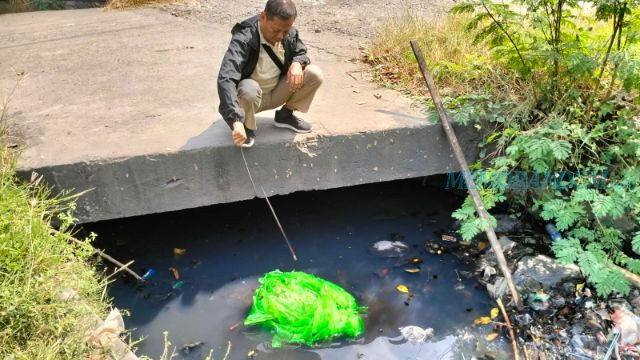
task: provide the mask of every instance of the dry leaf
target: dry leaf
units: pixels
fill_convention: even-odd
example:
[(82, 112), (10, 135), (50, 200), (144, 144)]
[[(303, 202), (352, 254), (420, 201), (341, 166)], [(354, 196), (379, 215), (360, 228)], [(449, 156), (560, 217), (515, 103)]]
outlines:
[(492, 321), (490, 317), (480, 317), (474, 320), (474, 325), (486, 325), (491, 323)]
[(498, 333), (494, 332), (493, 333), (487, 334), (485, 338), (486, 338), (487, 341), (492, 341), (496, 339), (498, 335)]
[(182, 255), (186, 253), (186, 249), (178, 248), (174, 248), (174, 255)]
[(487, 243), (485, 242), (479, 242), (477, 246), (477, 248), (479, 251), (483, 251), (487, 246)]
[(490, 316), (491, 319), (495, 319), (499, 314), (499, 309), (495, 307), (491, 309)]
[(399, 291), (399, 292), (407, 294), (409, 293), (409, 289), (406, 285), (400, 284), (395, 288)]

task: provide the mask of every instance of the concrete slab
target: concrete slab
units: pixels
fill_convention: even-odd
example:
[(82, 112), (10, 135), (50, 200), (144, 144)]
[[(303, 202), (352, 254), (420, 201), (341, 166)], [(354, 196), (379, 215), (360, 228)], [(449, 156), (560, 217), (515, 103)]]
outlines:
[[(229, 130), (217, 112), (216, 77), (220, 61), (230, 38), (228, 26), (192, 23), (152, 9), (106, 12), (102, 8), (0, 15), (0, 94), (7, 95), (19, 81), (9, 106), (12, 131), (23, 140), (19, 166), (19, 173), (26, 178), (35, 170), (57, 189), (91, 190), (79, 199), (77, 217), (84, 222), (154, 213), (248, 199), (255, 196), (238, 149), (232, 145)], [(311, 134), (299, 135), (271, 126), (272, 111), (259, 114), (257, 144), (245, 153), (255, 180), (270, 194), (286, 194), (294, 191), (322, 189), (441, 173), (457, 168), (441, 128), (427, 124), (422, 113), (412, 109), (409, 100), (395, 92), (380, 88), (363, 77), (360, 66), (346, 61), (357, 49), (330, 50), (323, 44), (340, 44), (337, 35), (307, 32), (301, 35), (309, 46), (311, 59), (324, 70), (325, 81), (310, 112), (304, 117), (315, 126)], [(471, 134), (463, 134), (462, 141), (471, 159), (476, 156), (475, 142)]]

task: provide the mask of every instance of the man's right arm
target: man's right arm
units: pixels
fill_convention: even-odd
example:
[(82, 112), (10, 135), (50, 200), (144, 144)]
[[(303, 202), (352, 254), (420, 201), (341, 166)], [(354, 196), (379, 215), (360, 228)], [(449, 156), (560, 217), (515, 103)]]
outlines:
[(249, 43), (244, 38), (244, 34), (240, 33), (235, 33), (232, 38), (229, 46), (223, 58), (218, 77), (217, 85), (220, 102), (219, 111), (226, 123), (227, 123), (232, 130), (234, 121), (243, 121), (245, 117), (244, 111), (240, 105), (237, 96), (237, 86), (241, 79), (242, 75), (242, 69), (247, 60)]

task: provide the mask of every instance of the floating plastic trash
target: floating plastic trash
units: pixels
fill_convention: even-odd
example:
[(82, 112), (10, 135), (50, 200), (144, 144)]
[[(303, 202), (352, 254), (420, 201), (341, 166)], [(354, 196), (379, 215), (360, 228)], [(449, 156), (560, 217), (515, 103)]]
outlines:
[(253, 299), (253, 305), (249, 314), (245, 321), (245, 325), (259, 325), (273, 332), (272, 347), (279, 348), (284, 343), (293, 343), (311, 346), (318, 342), (329, 340), (335, 337), (343, 336), (351, 338), (361, 335), (364, 331), (364, 325), (360, 314), (366, 311), (366, 307), (359, 307), (353, 296), (337, 285), (328, 281), (303, 272), (282, 272), (278, 270), (268, 273), (260, 279), (261, 286), (257, 289)]
[(152, 268), (149, 268), (148, 270), (142, 277), (145, 281), (148, 280), (154, 276), (156, 272), (156, 270)]
[(178, 269), (174, 268), (175, 267), (170, 267), (169, 270), (172, 274), (174, 276), (175, 280), (180, 280), (180, 275)]
[(382, 257), (401, 257), (405, 255), (409, 250), (409, 245), (402, 241), (394, 241), (382, 240), (373, 244), (371, 248), (371, 252), (376, 255)]
[(434, 331), (433, 328), (426, 328), (424, 329), (420, 327), (411, 325), (409, 326), (401, 327), (399, 329), (403, 337), (412, 343), (423, 343), (434, 335)]

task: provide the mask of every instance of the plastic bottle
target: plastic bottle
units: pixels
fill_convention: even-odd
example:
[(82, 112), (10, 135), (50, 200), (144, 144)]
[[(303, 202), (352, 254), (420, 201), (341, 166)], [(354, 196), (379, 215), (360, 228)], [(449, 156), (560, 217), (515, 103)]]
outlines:
[(550, 223), (546, 225), (545, 228), (547, 232), (551, 238), (552, 241), (555, 242), (562, 239), (562, 236), (553, 224)]

